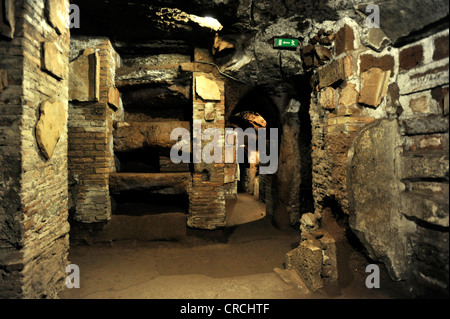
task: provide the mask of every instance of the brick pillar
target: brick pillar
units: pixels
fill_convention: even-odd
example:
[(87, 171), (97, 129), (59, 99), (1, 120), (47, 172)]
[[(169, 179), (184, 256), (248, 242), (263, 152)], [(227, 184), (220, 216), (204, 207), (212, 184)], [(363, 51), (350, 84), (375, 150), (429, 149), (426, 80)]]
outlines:
[(109, 174), (115, 171), (112, 135), (113, 125), (113, 120), (117, 115), (121, 105), (120, 96), (115, 86), (115, 70), (119, 63), (120, 59), (107, 38), (81, 38), (71, 40), (70, 90), (69, 125), (69, 169), (72, 181), (71, 193), (74, 200), (72, 208), (75, 212), (74, 219), (83, 223), (104, 222), (111, 218), (111, 205), (109, 191)]
[(0, 164), (0, 258), (0, 298), (53, 298), (64, 286), (69, 245), (67, 149), (68, 59), (70, 32), (66, 28), (64, 18), (68, 1), (64, 0), (47, 1), (41, 0), (5, 0), (0, 3)]
[[(225, 125), (224, 114), (225, 110), (224, 95), (224, 82), (217, 80), (211, 73), (193, 72), (193, 114), (194, 126), (196, 120), (201, 122), (201, 129), (203, 133), (206, 128), (213, 128), (217, 129), (221, 132), (220, 143), (222, 150), (222, 162), (208, 164), (203, 162), (194, 164), (193, 180), (190, 195), (190, 203), (188, 219), (188, 226), (191, 227), (205, 229), (214, 229), (225, 226), (225, 205), (223, 149), (224, 141), (224, 131)], [(196, 136), (194, 131), (192, 148), (195, 150), (195, 143), (199, 142), (200, 136)], [(211, 141), (201, 141), (201, 150)], [(200, 159), (202, 154), (198, 154)]]

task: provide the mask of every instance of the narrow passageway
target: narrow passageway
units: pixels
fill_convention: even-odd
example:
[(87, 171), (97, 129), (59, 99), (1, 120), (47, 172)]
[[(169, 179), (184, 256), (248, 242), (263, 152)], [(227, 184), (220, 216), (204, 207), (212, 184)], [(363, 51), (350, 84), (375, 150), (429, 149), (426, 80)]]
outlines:
[(255, 197), (245, 193), (238, 193), (236, 198), (226, 200), (226, 209), (227, 213), (226, 218), (226, 226), (229, 227), (237, 225), (243, 224), (261, 219), (266, 216), (266, 209), (265, 204), (257, 200)]

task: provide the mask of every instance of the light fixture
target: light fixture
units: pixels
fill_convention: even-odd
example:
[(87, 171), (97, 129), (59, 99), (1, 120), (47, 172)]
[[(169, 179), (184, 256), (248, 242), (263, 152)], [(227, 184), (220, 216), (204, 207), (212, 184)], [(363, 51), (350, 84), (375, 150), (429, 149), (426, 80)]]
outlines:
[(191, 20), (199, 24), (200, 26), (210, 28), (215, 31), (217, 32), (221, 30), (222, 30), (223, 26), (221, 24), (217, 19), (210, 17), (199, 17), (194, 15), (190, 15)]

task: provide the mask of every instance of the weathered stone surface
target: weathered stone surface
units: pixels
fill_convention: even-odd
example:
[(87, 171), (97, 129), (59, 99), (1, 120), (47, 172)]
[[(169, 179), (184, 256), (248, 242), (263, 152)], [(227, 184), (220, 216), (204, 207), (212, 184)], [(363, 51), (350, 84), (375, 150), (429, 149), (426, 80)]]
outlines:
[(340, 91), (340, 95), (338, 103), (339, 106), (352, 106), (357, 104), (359, 95), (358, 91), (356, 89), (356, 85), (351, 83), (349, 83)]
[(390, 42), (386, 35), (381, 28), (368, 28), (368, 29), (363, 35), (361, 40), (364, 45), (375, 50), (379, 52), (383, 50)]
[(213, 103), (206, 103), (204, 113), (205, 111), (205, 115), (204, 117), (206, 121), (214, 121), (215, 117), (215, 104)]
[(40, 112), (40, 118), (36, 126), (36, 140), (45, 158), (50, 159), (65, 127), (66, 123), (66, 115), (65, 108), (62, 102), (56, 102), (52, 103), (48, 101), (41, 103)]
[(219, 88), (215, 82), (203, 76), (197, 76), (196, 79), (195, 88), (196, 92), (199, 96), (201, 98), (204, 100), (213, 101), (220, 101), (221, 99), (221, 95), (219, 89)]
[(333, 110), (336, 108), (338, 99), (338, 95), (336, 90), (331, 87), (326, 87), (322, 92), (321, 90), (320, 95), (319, 102), (322, 107), (326, 109)]
[(446, 35), (440, 36), (434, 39), (434, 47), (433, 60), (437, 61), (449, 57), (449, 36), (448, 34)]
[(320, 217), (312, 213), (306, 213), (301, 216), (300, 221), (300, 230), (302, 235), (302, 239), (305, 234), (308, 234), (318, 229), (320, 225)]
[(449, 175), (449, 167), (448, 156), (443, 155), (439, 154), (435, 154), (431, 153), (426, 155), (420, 154), (407, 156), (403, 156), (401, 162), (401, 178), (406, 179), (434, 178), (444, 178)]
[(324, 288), (333, 293), (338, 293), (339, 287), (338, 276), (339, 278), (338, 269), (337, 252), (336, 241), (329, 233), (325, 233), (319, 240), (321, 244), (322, 248), (322, 271), (321, 275), (323, 279)]
[(424, 50), (422, 45), (415, 45), (404, 49), (400, 51), (399, 56), (399, 67), (401, 71), (409, 70), (418, 66), (423, 62), (424, 56)]
[(67, 9), (69, 5), (67, 0), (47, 0), (46, 3), (47, 19), (48, 17), (49, 24), (55, 28), (59, 34), (64, 34), (66, 30), (66, 26), (68, 15)]
[(405, 214), (408, 218), (412, 218), (420, 220), (430, 224), (442, 227), (449, 227), (449, 201), (448, 194), (442, 194), (418, 193), (406, 192), (401, 195), (402, 206), (404, 209)]
[(151, 84), (162, 84), (171, 85), (176, 83), (181, 76), (179, 68), (179, 64), (174, 65), (152, 66), (144, 66), (132, 67), (124, 66), (116, 70), (116, 85), (118, 88), (126, 86), (138, 85)]
[(350, 207), (349, 225), (366, 248), (371, 258), (383, 261), (386, 265), (391, 276), (396, 279), (405, 278), (405, 274), (408, 270), (408, 263), (406, 251), (406, 244), (408, 227), (413, 227), (402, 216), (398, 198), (400, 191), (400, 182), (396, 174), (399, 153), (398, 146), (400, 142), (399, 128), (396, 120), (378, 120), (362, 129), (360, 133), (356, 136), (350, 152), (347, 167), (347, 186), (349, 195)]
[(345, 80), (346, 76), (345, 75), (344, 62), (343, 58), (338, 60), (335, 60), (329, 64), (325, 66), (318, 69), (319, 81), (319, 88), (323, 88)]
[(100, 82), (100, 66), (98, 54), (94, 49), (86, 49), (80, 57), (70, 63), (69, 68), (69, 100), (83, 102), (99, 100)]
[(315, 48), (315, 50), (316, 54), (320, 61), (328, 61), (332, 59), (332, 54), (330, 50), (323, 46), (316, 45)]
[(145, 147), (153, 147), (170, 148), (178, 142), (175, 140), (171, 140), (170, 136), (174, 128), (184, 128), (189, 130), (190, 126), (189, 122), (183, 121), (169, 121), (165, 122), (120, 122), (115, 125), (115, 129), (113, 133), (114, 139), (114, 149), (116, 152), (129, 151)]
[(421, 97), (410, 100), (410, 104), (409, 105), (412, 110), (417, 113), (424, 113), (429, 112), (430, 108), (429, 98), (426, 96), (421, 96)]
[(437, 133), (444, 133), (448, 132), (449, 128), (449, 116), (433, 115), (435, 114), (422, 117), (420, 117), (402, 120), (400, 123), (402, 129), (402, 133), (406, 135), (428, 134)]
[(392, 76), (394, 76), (395, 62), (394, 56), (390, 55), (385, 55), (377, 56), (370, 54), (362, 54), (360, 57), (359, 69), (361, 74), (373, 68), (378, 68), (384, 71), (390, 71)]
[[(427, 30), (430, 35), (433, 31), (432, 25), (440, 20), (445, 19), (449, 13), (449, 5), (448, 1), (442, 1), (436, 0), (430, 1), (412, 0), (384, 1), (381, 0), (373, 2), (379, 6), (381, 21), (381, 27), (387, 36), (396, 46), (408, 42), (412, 42), (420, 37), (425, 36), (423, 31)], [(362, 13), (367, 14), (365, 11), (368, 4), (359, 4), (358, 8)]]
[(305, 240), (296, 248), (286, 254), (286, 269), (295, 269), (310, 290), (315, 291), (323, 287), (322, 270), (322, 249), (320, 243), (315, 240)]
[(336, 34), (335, 41), (335, 52), (336, 56), (337, 56), (345, 52), (352, 51), (354, 48), (354, 42), (355, 38), (353, 30), (349, 25), (345, 24)]
[(2, 93), (4, 89), (6, 89), (8, 86), (8, 81), (7, 74), (6, 70), (4, 70), (0, 69), (0, 93)]
[(169, 187), (174, 188), (181, 192), (187, 191), (187, 188), (191, 178), (191, 174), (188, 172), (184, 173), (111, 173), (109, 179), (111, 192), (113, 193), (125, 190), (133, 190), (157, 188), (165, 188)]
[(42, 42), (42, 49), (43, 50), (42, 57), (42, 69), (48, 72), (54, 76), (58, 79), (63, 79), (65, 75), (66, 71), (66, 64), (64, 60), (65, 59), (61, 51), (54, 42)]
[(117, 109), (121, 108), (120, 107), (120, 93), (118, 89), (113, 87), (110, 87), (108, 91), (108, 104), (112, 106)]
[(14, 0), (2, 0), (0, 7), (0, 36), (2, 36), (9, 39), (13, 39), (14, 37), (15, 26), (14, 9)]
[(441, 60), (435, 62), (429, 63), (399, 74), (397, 82), (399, 85), (401, 94), (404, 95), (415, 92), (422, 91), (435, 88), (439, 86), (443, 86), (449, 84), (449, 67), (448, 60)]
[(358, 101), (359, 103), (375, 107), (378, 107), (385, 96), (387, 92), (387, 88), (389, 83), (390, 71), (384, 71), (378, 68), (373, 68), (368, 71), (364, 72), (361, 76), (362, 83), (361, 86), (362, 87)]

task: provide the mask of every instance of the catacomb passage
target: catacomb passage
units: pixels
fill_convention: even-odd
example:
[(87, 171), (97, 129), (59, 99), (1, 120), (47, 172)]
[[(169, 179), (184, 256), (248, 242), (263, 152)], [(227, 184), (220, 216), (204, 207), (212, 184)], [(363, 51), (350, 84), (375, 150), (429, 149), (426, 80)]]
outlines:
[[(76, 0), (0, 0), (0, 298), (394, 298), (449, 297), (449, 49), (448, 2), (443, 0), (340, 1), (216, 0), (121, 0), (98, 1)], [(81, 288), (68, 287), (66, 266), (78, 265), (82, 282)], [(376, 269), (370, 282), (368, 269)]]

